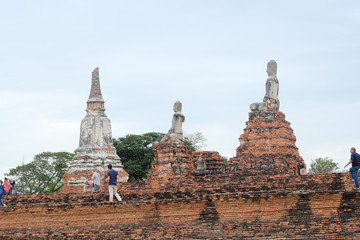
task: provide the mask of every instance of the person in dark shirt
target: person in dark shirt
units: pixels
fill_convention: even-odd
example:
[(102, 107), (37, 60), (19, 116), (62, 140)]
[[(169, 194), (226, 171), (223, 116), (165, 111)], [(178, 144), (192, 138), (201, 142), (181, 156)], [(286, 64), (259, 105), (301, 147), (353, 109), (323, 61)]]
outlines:
[(13, 181), (10, 181), (10, 186), (11, 192), (10, 190), (10, 195), (16, 195), (15, 182), (15, 180), (11, 180)]
[(113, 201), (113, 197), (115, 194), (115, 196), (119, 202), (122, 202), (122, 200), (120, 196), (117, 191), (117, 178), (118, 172), (112, 169), (112, 165), (110, 164), (109, 163), (108, 168), (109, 170), (107, 174), (108, 178), (109, 197), (109, 201), (111, 202)]
[(344, 168), (345, 168), (350, 164), (352, 164), (352, 166), (350, 169), (351, 178), (355, 181), (356, 188), (359, 189), (360, 189), (360, 186), (358, 178), (358, 171), (360, 167), (360, 156), (357, 152), (356, 154), (356, 150), (353, 146), (350, 150), (351, 156), (350, 161), (346, 164)]

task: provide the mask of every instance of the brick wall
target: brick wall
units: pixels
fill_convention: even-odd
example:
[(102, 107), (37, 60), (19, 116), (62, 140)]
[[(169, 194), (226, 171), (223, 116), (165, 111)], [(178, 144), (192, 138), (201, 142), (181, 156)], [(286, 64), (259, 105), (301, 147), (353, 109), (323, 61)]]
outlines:
[[(59, 194), (51, 194), (5, 197), (4, 201), (9, 206), (0, 208), (0, 239), (39, 239), (43, 238), (58, 239), (360, 239), (360, 192), (356, 191), (348, 173), (307, 175), (300, 175), (299, 168), (304, 163), (295, 144), (295, 136), (283, 113), (276, 111), (270, 112), (253, 112), (249, 114), (249, 120), (240, 140), (241, 145), (237, 149), (236, 156), (225, 166), (219, 153), (215, 152), (202, 152), (192, 153), (183, 143), (167, 142), (154, 144), (155, 157), (147, 181), (132, 183), (125, 182), (119, 183), (119, 191), (125, 203), (107, 203), (108, 197), (103, 181), (102, 191), (96, 194), (82, 193), (80, 188), (69, 186)], [(208, 169), (197, 171), (195, 165), (199, 158), (206, 162)], [(65, 180), (69, 182), (71, 175), (65, 175)]]
[(360, 225), (358, 221), (360, 214), (360, 194), (352, 189), (352, 184), (348, 174), (328, 174), (256, 178), (252, 176), (245, 177), (237, 173), (229, 173), (220, 175), (195, 176), (181, 179), (177, 183), (164, 186), (156, 190), (148, 183), (123, 183), (119, 188), (125, 204), (107, 203), (107, 192), (92, 194), (75, 193), (65, 194), (49, 194), (5, 197), (4, 201), (9, 205), (0, 209), (1, 214), (0, 235), (3, 239), (13, 238), (24, 239), (50, 238), (63, 239), (69, 238), (80, 239), (121, 238), (134, 239), (170, 239), (179, 238), (214, 239), (232, 238), (237, 239), (267, 239), (271, 238), (294, 239), (359, 239)]

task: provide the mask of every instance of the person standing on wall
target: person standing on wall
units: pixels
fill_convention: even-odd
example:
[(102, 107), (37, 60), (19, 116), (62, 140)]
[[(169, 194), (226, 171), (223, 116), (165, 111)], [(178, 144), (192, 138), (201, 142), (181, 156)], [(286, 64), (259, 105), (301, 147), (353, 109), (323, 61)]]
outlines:
[(350, 164), (352, 164), (352, 166), (350, 169), (351, 178), (355, 181), (356, 188), (359, 189), (360, 189), (360, 186), (358, 178), (358, 171), (360, 167), (360, 156), (357, 152), (356, 154), (356, 150), (353, 146), (350, 150), (351, 156), (350, 161), (343, 167), (345, 168)]
[(6, 195), (9, 195), (9, 182), (7, 177), (5, 177), (4, 180), (4, 193), (2, 194)]
[(10, 189), (10, 195), (16, 195), (17, 193), (16, 194), (15, 184), (15, 180), (11, 180), (13, 181), (10, 181), (10, 187), (11, 191)]
[(117, 192), (117, 178), (118, 172), (112, 169), (112, 165), (110, 164), (109, 163), (108, 168), (109, 170), (107, 174), (108, 178), (109, 198), (109, 202), (111, 202), (113, 201), (113, 197), (115, 194), (115, 196), (119, 202), (122, 202), (122, 200), (120, 196)]
[(94, 170), (93, 171), (92, 178), (94, 186), (93, 190), (96, 192), (99, 191), (100, 187), (100, 174)]

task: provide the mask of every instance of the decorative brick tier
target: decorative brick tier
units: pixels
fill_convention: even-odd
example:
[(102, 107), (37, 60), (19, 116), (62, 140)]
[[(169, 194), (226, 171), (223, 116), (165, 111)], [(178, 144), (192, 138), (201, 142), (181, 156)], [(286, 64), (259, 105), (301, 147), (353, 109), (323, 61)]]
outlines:
[(306, 166), (299, 154), (298, 149), (295, 144), (296, 138), (291, 127), (289, 122), (285, 120), (285, 115), (279, 111), (271, 111), (265, 112), (259, 111), (249, 112), (249, 120), (243, 134), (239, 137), (240, 145), (236, 151), (236, 157), (230, 159), (230, 164), (236, 169), (238, 168), (244, 175), (268, 174), (275, 175), (280, 174), (295, 175), (299, 175), (299, 166), (301, 165)]

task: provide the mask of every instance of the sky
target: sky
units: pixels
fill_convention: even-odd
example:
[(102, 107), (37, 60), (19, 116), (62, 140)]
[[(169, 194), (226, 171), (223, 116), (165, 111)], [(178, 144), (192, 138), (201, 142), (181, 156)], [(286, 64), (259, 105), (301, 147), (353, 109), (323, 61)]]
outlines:
[(107, 115), (112, 122), (113, 138), (149, 132), (167, 132), (171, 125), (173, 103), (179, 99), (183, 104), (183, 113), (187, 119), (182, 126), (185, 134), (200, 132), (207, 138), (207, 150), (219, 151), (222, 156), (233, 157), (239, 144), (238, 139), (246, 126), (250, 103), (261, 101), (265, 93), (266, 63), (273, 58), (278, 64), (278, 70), (280, 110), (284, 113), (295, 133), (300, 154), (308, 165), (313, 158), (330, 157), (342, 168), (350, 158), (349, 148), (353, 146), (360, 148), (360, 84), (358, 71), (360, 67), (360, 2), (356, 0), (283, 1), (197, 0), (171, 1), (167, 0), (109, 1), (80, 0), (76, 1), (39, 1), (1, 1), (0, 16), (0, 126), (1, 130), (0, 147), (0, 178), (22, 162), (29, 163), (36, 154), (46, 151), (64, 151), (73, 152), (78, 146), (81, 119), (85, 116), (86, 102), (90, 92), (91, 72), (98, 66), (100, 70), (100, 79)]

